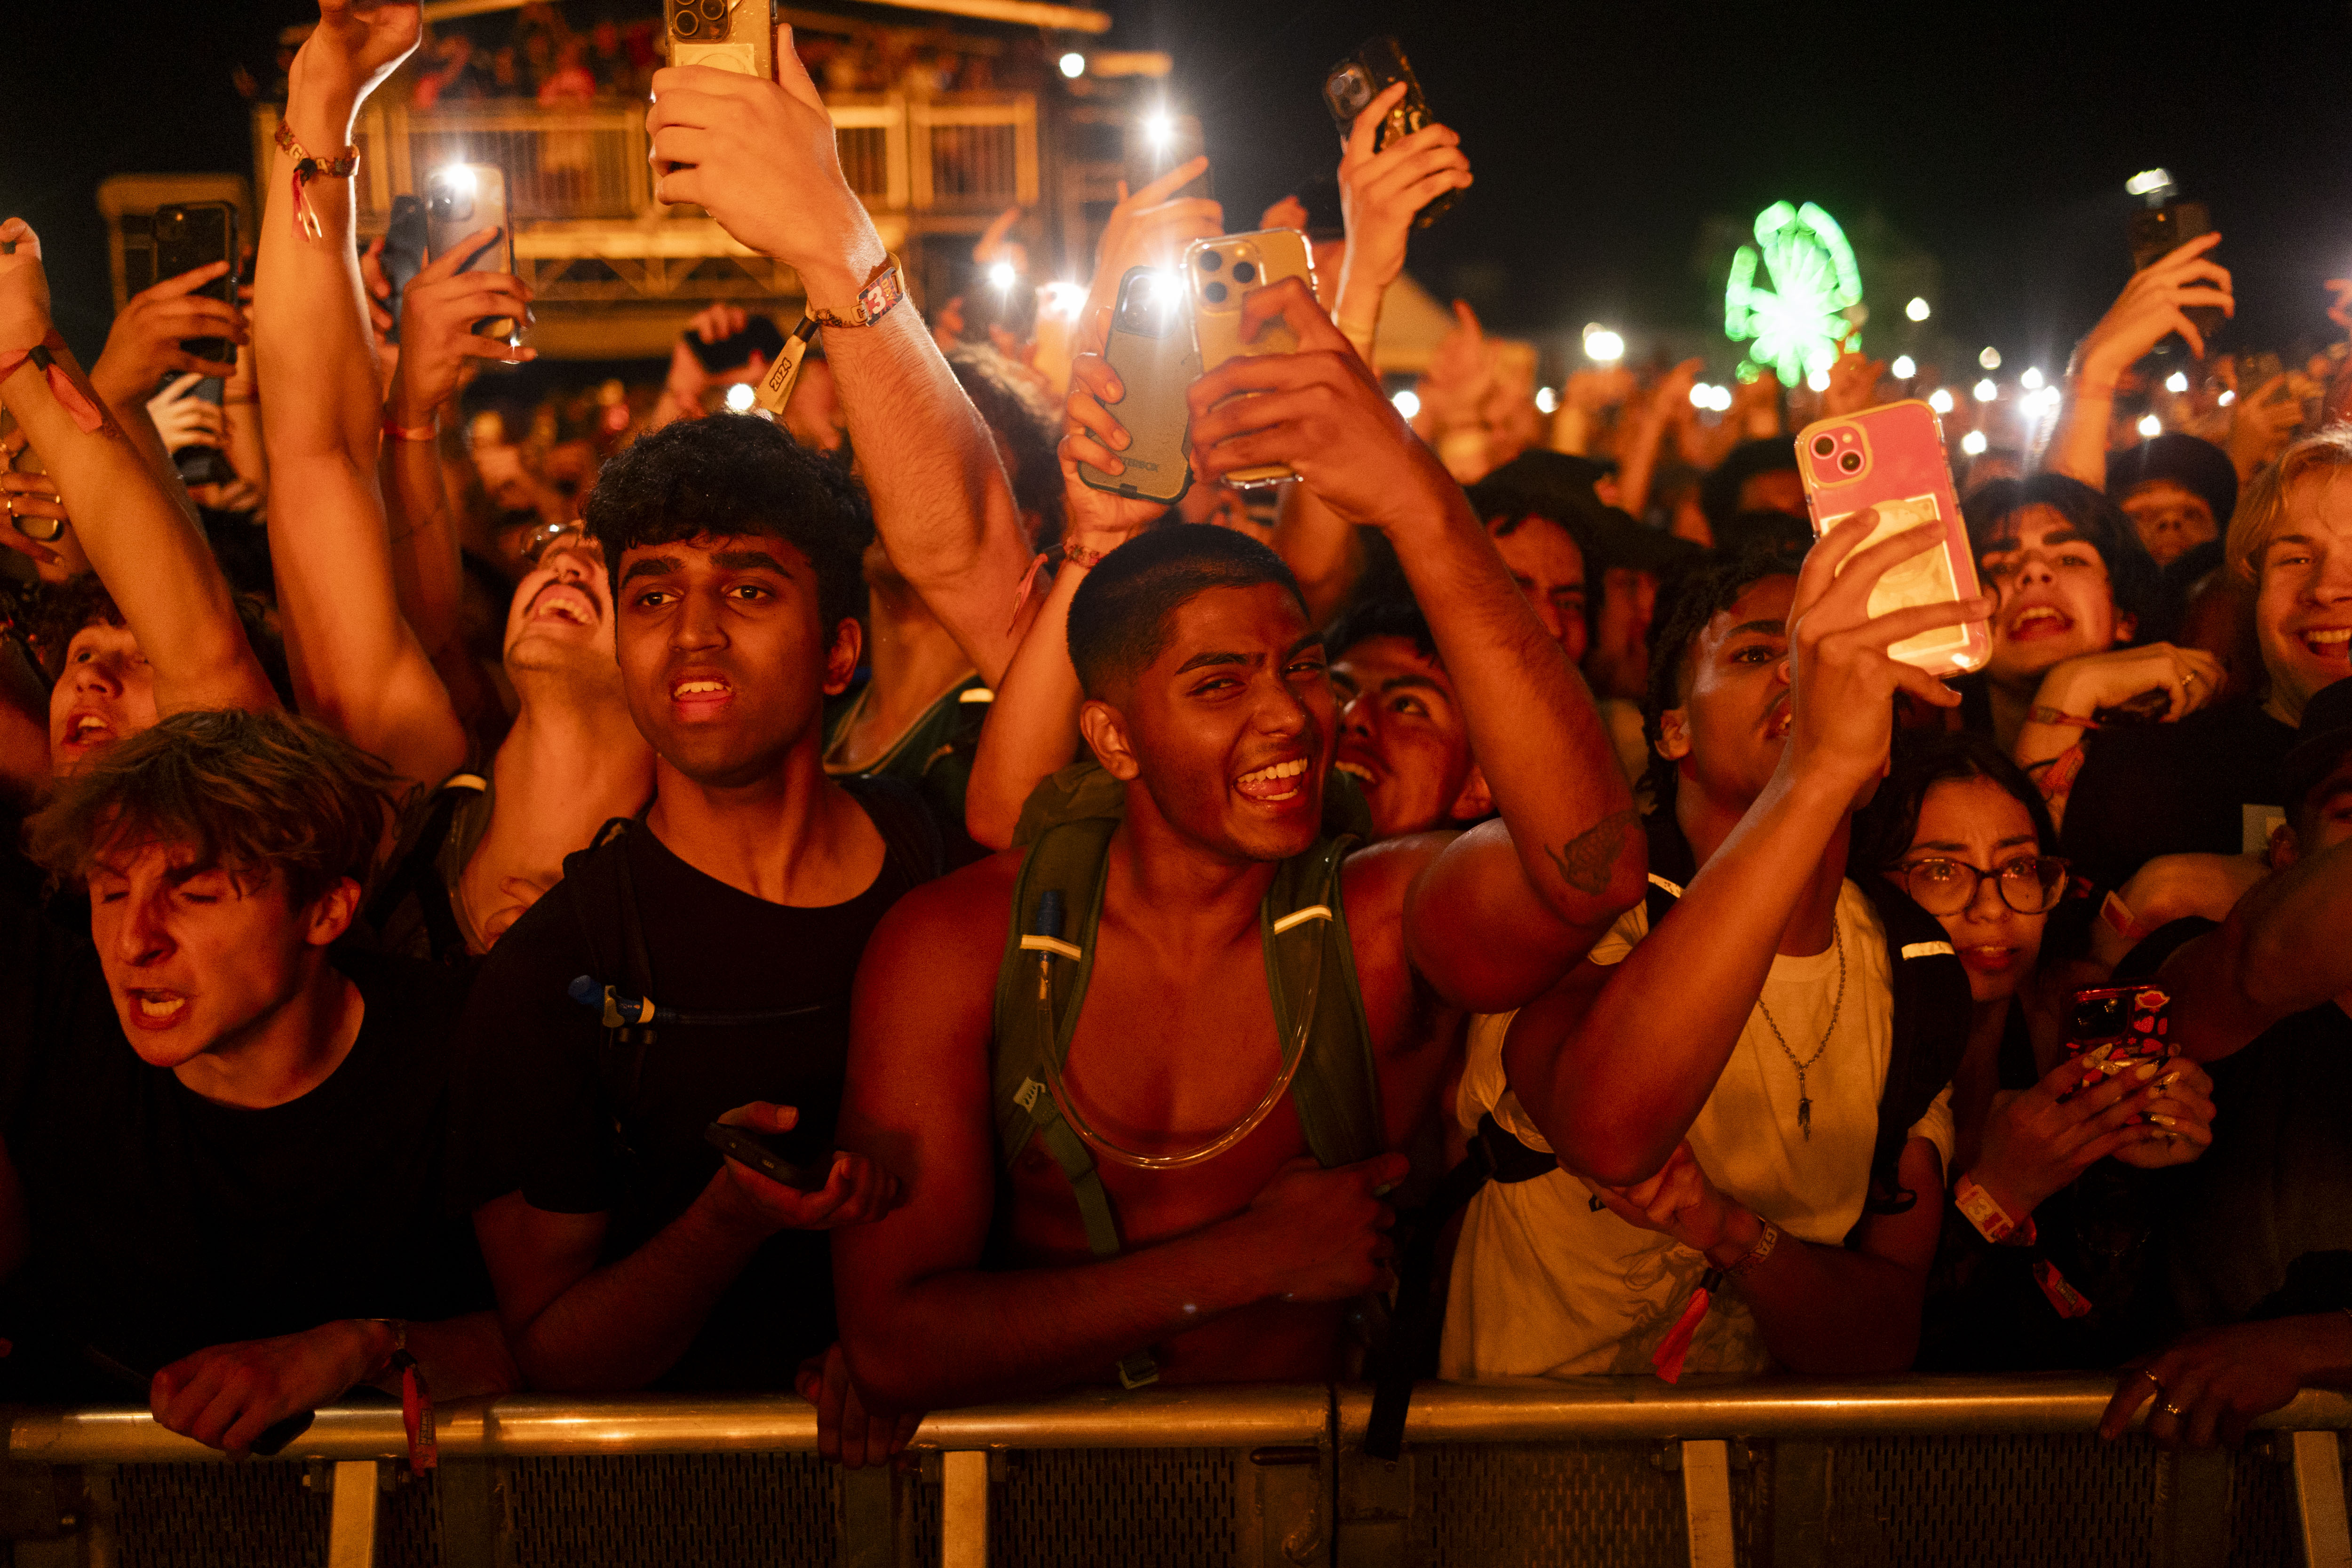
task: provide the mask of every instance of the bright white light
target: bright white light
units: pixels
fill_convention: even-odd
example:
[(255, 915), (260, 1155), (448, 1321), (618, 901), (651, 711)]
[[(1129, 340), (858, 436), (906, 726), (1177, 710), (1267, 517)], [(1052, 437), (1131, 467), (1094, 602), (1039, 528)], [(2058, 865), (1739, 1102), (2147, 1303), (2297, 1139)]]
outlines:
[(1981, 351), (1978, 358), (1980, 367), (1988, 371), (1996, 370), (2001, 365), (2002, 360), (1998, 349), (1990, 345)]
[(1087, 292), (1085, 285), (1067, 281), (1053, 281), (1041, 286), (1039, 292), (1040, 309), (1045, 312), (1075, 320), (1082, 310)]
[(1939, 387), (1931, 394), (1928, 400), (1931, 408), (1939, 415), (1949, 415), (1955, 407), (1955, 399), (1949, 389)]
[(1718, 384), (1713, 390), (1712, 406), (1716, 412), (1727, 412), (1731, 409), (1734, 400), (1734, 395), (1730, 386)]
[(1087, 68), (1085, 55), (1073, 51), (1061, 56), (1058, 62), (1060, 70), (1066, 78), (1074, 79), (1083, 75)]
[(1988, 439), (1981, 430), (1970, 430), (1962, 437), (1960, 446), (1963, 452), (1971, 457), (1981, 455), (1987, 449)]
[(1624, 356), (1625, 345), (1622, 335), (1616, 331), (1597, 324), (1588, 324), (1583, 331), (1582, 344), (1586, 356), (1596, 363), (1606, 364), (1617, 363)]
[(1689, 393), (1689, 398), (1694, 406), (1702, 409), (1713, 408), (1715, 389), (1707, 383), (1696, 383)]
[(2218, 402), (2221, 406), (2229, 406), (2236, 401), (2236, 395), (2233, 390), (2224, 390), (2220, 395)]
[(2173, 185), (2175, 182), (2166, 168), (2157, 167), (2137, 174), (2126, 182), (2126, 194), (2137, 196), (2144, 196)]
[(1556, 411), (1558, 405), (1557, 392), (1551, 387), (1546, 386), (1538, 388), (1535, 395), (1535, 402), (1539, 412), (1549, 415)]
[(1896, 379), (1907, 381), (1913, 379), (1916, 374), (1916, 366), (1912, 358), (1906, 354), (1897, 357), (1891, 364), (1890, 371)]
[(1147, 117), (1144, 123), (1146, 134), (1155, 150), (1164, 150), (1173, 136), (1175, 128), (1172, 117), (1165, 112), (1157, 112)]
[(2163, 433), (2163, 427), (2161, 420), (2152, 413), (2142, 417), (2137, 423), (2137, 428), (2138, 433), (2143, 438), (2152, 439)]
[(1994, 401), (1998, 395), (1998, 387), (1990, 378), (1983, 378), (1973, 387), (1973, 395), (1976, 400), (1981, 403), (1989, 403)]
[(1818, 393), (1826, 391), (1830, 384), (1829, 373), (1822, 369), (1817, 369), (1809, 373), (1806, 378), (1806, 384), (1810, 390)]
[(478, 188), (477, 177), (471, 166), (464, 164), (451, 164), (444, 167), (434, 175), (435, 180), (454, 191), (472, 195)]
[(999, 261), (989, 266), (987, 276), (991, 284), (1000, 290), (1010, 289), (1018, 275), (1010, 262)]
[(1421, 401), (1414, 390), (1408, 388), (1396, 392), (1391, 398), (1392, 404), (1400, 414), (1409, 420), (1417, 416), (1421, 409)]
[(1931, 314), (1931, 309), (1927, 301), (1919, 297), (1914, 297), (1906, 307), (1906, 314), (1910, 321), (1916, 322), (1927, 320)]
[(2189, 389), (2189, 380), (2184, 372), (2175, 371), (2166, 380), (2164, 384), (2165, 390), (2173, 394), (2185, 394)]
[(740, 414), (751, 412), (755, 401), (754, 390), (751, 384), (739, 383), (728, 386), (724, 397), (725, 405), (731, 412)]
[(2028, 391), (2040, 391), (2044, 385), (2044, 376), (2038, 367), (2030, 367), (2020, 376), (2020, 384)]

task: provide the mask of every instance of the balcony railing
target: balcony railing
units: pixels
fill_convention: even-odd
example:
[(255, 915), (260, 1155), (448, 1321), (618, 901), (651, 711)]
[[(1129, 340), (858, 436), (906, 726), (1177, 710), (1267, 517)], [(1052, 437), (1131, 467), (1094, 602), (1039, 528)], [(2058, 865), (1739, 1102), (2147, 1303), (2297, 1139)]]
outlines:
[(277, 1464), (232, 1467), (133, 1409), (12, 1412), (0, 1512), (16, 1538), (79, 1536), (82, 1562), (318, 1562), (335, 1567), (730, 1561), (868, 1566), (1215, 1563), (1250, 1568), (1582, 1561), (1720, 1568), (1862, 1563), (2201, 1565), (2352, 1563), (2339, 1448), (2352, 1401), (2308, 1391), (2266, 1418), (2241, 1449), (2164, 1455), (2138, 1436), (2106, 1445), (2090, 1435), (2115, 1385), (2110, 1378), (2037, 1376), (1666, 1385), (1643, 1378), (1422, 1387), (1395, 1463), (1361, 1454), (1370, 1394), (1319, 1385), (1094, 1391), (1041, 1404), (935, 1413), (916, 1435), (920, 1480), (885, 1468), (846, 1473), (814, 1461), (814, 1411), (792, 1396), (565, 1398), (532, 1395), (450, 1405), (441, 1424), (441, 1467), (423, 1486), (393, 1485), (404, 1447), (399, 1411), (385, 1406), (327, 1409)]

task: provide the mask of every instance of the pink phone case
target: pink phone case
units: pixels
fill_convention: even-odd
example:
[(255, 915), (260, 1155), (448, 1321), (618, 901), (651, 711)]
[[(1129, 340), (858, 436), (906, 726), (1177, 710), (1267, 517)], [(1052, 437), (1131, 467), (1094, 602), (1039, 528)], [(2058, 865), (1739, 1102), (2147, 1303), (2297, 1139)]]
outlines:
[[(1902, 608), (1972, 598), (1979, 591), (1972, 552), (1946, 458), (1937, 416), (1925, 401), (1907, 400), (1811, 424), (1797, 437), (1798, 462), (1817, 537), (1866, 506), (1878, 509), (1878, 523), (1864, 547), (1919, 523), (1938, 520), (1944, 526), (1943, 543), (1894, 567), (1880, 579), (1867, 606), (1874, 616)], [(1989, 624), (1980, 620), (1919, 634), (1892, 647), (1891, 655), (1938, 677), (1981, 668), (1990, 654)]]

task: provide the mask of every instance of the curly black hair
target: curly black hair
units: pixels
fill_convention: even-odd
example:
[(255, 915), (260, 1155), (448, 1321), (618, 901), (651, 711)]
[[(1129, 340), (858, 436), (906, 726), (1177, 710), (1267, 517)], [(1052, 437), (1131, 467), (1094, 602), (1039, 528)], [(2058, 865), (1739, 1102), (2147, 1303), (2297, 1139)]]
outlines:
[(629, 548), (678, 542), (704, 536), (759, 536), (780, 539), (805, 555), (816, 572), (820, 611), (828, 628), (866, 611), (862, 553), (874, 536), (871, 507), (864, 489), (841, 462), (800, 446), (777, 426), (752, 415), (719, 414), (679, 421), (641, 437), (604, 467), (585, 505), (586, 528), (603, 547), (615, 599), (619, 595), (623, 554)]
[(1061, 416), (1043, 394), (1021, 381), (1017, 367), (989, 344), (961, 343), (947, 356), (951, 371), (990, 429), (1007, 468), (1016, 507), (1038, 519), (1034, 546), (1042, 552), (1059, 542), (1065, 529), (1064, 488), (1057, 450)]
[(1659, 808), (1670, 807), (1675, 788), (1676, 767), (1658, 751), (1664, 714), (1682, 703), (1682, 682), (1689, 650), (1715, 616), (1728, 609), (1755, 584), (1769, 577), (1796, 574), (1802, 563), (1802, 552), (1768, 548), (1719, 556), (1682, 579), (1662, 596), (1660, 608), (1648, 631), (1648, 687), (1643, 705), (1643, 733), (1650, 755), (1643, 784)]

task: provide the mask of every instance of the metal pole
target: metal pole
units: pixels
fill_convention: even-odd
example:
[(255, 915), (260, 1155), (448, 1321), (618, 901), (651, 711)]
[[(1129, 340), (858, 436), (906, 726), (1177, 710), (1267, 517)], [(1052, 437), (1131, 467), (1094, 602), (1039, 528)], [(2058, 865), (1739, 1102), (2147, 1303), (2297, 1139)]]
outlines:
[(380, 1492), (379, 1460), (340, 1461), (333, 1466), (328, 1568), (374, 1568), (377, 1510)]
[(1729, 1486), (1728, 1445), (1724, 1439), (1682, 1441), (1681, 1460), (1689, 1563), (1692, 1568), (1735, 1568), (1734, 1538)]
[(2338, 1437), (2334, 1431), (2297, 1431), (2291, 1434), (2289, 1439), (2305, 1568), (2352, 1568), (2352, 1524), (2348, 1524)]
[(942, 1456), (942, 1534), (941, 1568), (988, 1568), (989, 1456), (986, 1451), (952, 1451)]

